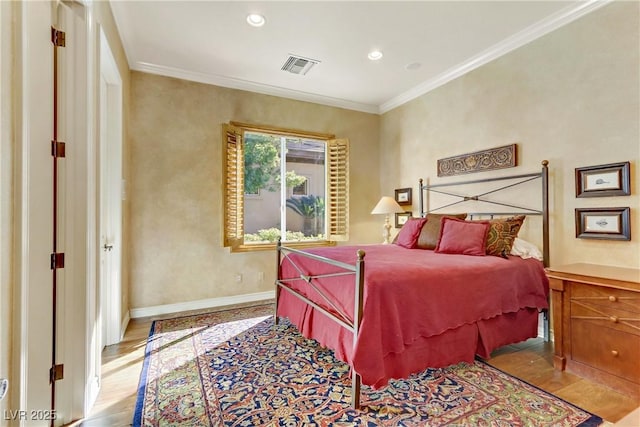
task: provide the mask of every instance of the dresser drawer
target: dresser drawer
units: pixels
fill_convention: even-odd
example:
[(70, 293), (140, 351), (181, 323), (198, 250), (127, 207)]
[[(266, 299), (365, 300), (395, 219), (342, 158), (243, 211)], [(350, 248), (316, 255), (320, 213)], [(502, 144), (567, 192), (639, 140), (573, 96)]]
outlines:
[(640, 269), (581, 263), (553, 267), (547, 270), (550, 284), (555, 341), (554, 346), (554, 367), (561, 370), (565, 369), (577, 375), (594, 380), (640, 400)]
[(571, 301), (576, 300), (584, 302), (588, 302), (592, 304), (624, 310), (640, 314), (640, 293), (613, 288), (576, 283), (572, 283), (571, 290)]
[(570, 307), (570, 316), (571, 322), (578, 321), (586, 322), (601, 327), (614, 329), (626, 333), (640, 336), (640, 313), (636, 313), (628, 311), (613, 308), (609, 306), (602, 306), (583, 300), (572, 300)]
[(571, 359), (636, 383), (640, 383), (640, 336), (630, 334), (611, 328), (600, 326), (592, 322), (579, 319), (571, 319)]

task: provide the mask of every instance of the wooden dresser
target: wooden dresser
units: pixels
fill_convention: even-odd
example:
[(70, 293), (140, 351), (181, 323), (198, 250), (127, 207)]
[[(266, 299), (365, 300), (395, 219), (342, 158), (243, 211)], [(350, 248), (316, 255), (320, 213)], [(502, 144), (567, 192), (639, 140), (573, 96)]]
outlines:
[(623, 268), (591, 264), (571, 264), (555, 267), (547, 268), (551, 291), (554, 341), (554, 365), (556, 369), (568, 371), (599, 382), (636, 398), (640, 398), (640, 269)]

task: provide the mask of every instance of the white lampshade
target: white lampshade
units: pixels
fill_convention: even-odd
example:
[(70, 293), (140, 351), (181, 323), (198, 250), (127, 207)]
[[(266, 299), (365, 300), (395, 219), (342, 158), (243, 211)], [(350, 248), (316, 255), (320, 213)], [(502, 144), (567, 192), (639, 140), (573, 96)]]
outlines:
[(383, 196), (371, 212), (371, 214), (389, 214), (399, 212), (404, 212), (403, 208), (391, 197), (387, 196)]

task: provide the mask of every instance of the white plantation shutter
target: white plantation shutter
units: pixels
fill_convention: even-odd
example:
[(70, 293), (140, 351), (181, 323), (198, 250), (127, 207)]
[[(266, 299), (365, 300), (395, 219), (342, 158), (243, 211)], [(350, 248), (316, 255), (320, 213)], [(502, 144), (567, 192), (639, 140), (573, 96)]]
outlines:
[(328, 223), (327, 230), (327, 236), (328, 240), (337, 241), (348, 241), (349, 210), (349, 143), (348, 139), (334, 139), (326, 141), (327, 159), (327, 174), (326, 183), (327, 187), (326, 204), (327, 219)]
[(244, 238), (244, 157), (242, 134), (242, 130), (226, 124), (223, 127), (223, 140), (225, 148), (224, 161), (224, 166), (223, 170), (226, 178), (223, 191), (224, 197), (224, 246), (236, 247), (243, 244)]

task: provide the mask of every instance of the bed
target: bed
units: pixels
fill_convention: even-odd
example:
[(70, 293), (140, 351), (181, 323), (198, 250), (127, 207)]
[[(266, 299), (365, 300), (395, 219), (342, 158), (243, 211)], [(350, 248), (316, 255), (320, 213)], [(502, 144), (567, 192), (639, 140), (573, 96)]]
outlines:
[[(333, 350), (336, 357), (350, 365), (352, 381), (352, 406), (359, 409), (361, 383), (376, 388), (384, 387), (392, 378), (404, 378), (430, 367), (442, 367), (464, 361), (472, 362), (477, 355), (488, 359), (493, 349), (537, 336), (539, 313), (544, 312), (544, 336), (548, 340), (548, 282), (544, 270), (548, 260), (548, 162), (544, 161), (541, 172), (536, 173), (431, 185), (419, 184), (420, 228), (436, 217), (441, 221), (440, 238), (435, 249), (414, 249), (395, 244), (381, 245), (339, 246), (299, 250), (278, 243), (275, 318), (287, 317), (303, 335)], [(525, 216), (539, 216), (542, 220), (542, 261), (503, 253), (499, 256), (472, 256), (456, 252), (447, 253), (446, 240), (456, 230), (478, 230), (464, 236), (481, 235), (481, 223), (488, 230), (502, 218), (522, 217), (521, 224)], [(451, 209), (468, 202), (497, 204), (487, 199), (486, 195), (532, 181), (540, 181), (542, 192), (536, 195), (541, 207), (536, 209), (500, 202), (501, 212), (465, 213), (472, 222), (433, 212), (441, 208)], [(451, 192), (450, 187), (495, 183), (508, 182), (501, 187), (469, 196)], [(428, 200), (431, 193), (443, 193), (460, 199), (430, 210)]]

